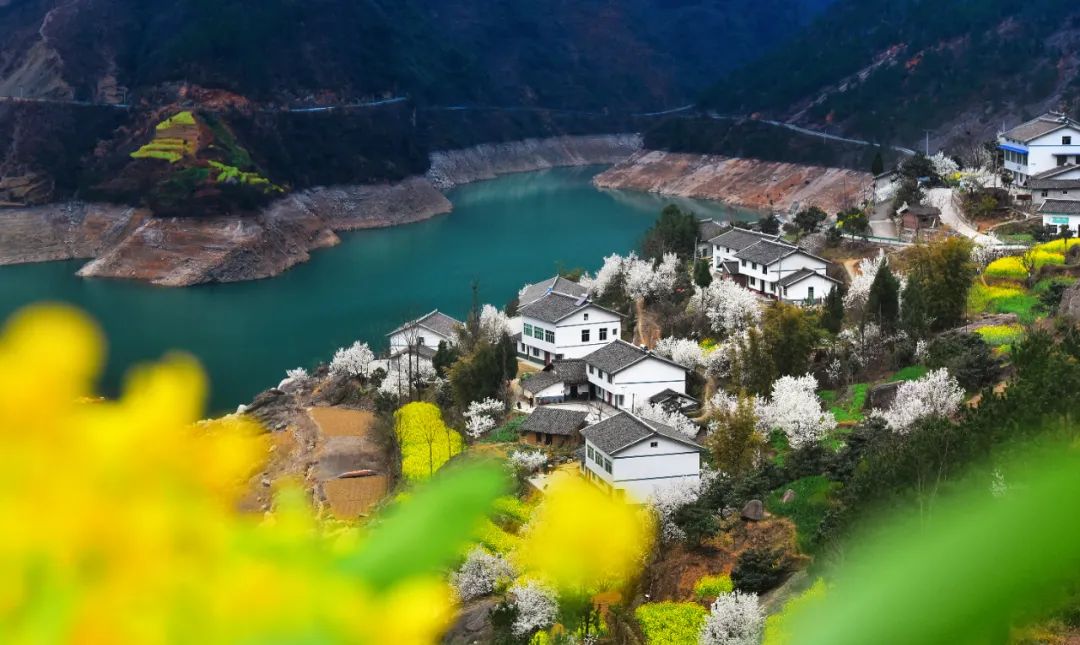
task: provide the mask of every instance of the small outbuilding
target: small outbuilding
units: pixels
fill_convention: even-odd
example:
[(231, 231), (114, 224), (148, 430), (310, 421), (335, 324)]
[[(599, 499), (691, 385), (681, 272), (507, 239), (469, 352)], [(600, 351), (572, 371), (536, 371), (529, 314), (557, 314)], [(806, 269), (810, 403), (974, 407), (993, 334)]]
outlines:
[(536, 445), (557, 448), (571, 448), (581, 445), (582, 441), (580, 430), (585, 427), (588, 413), (584, 411), (549, 407), (544, 407), (536, 410), (526, 418), (520, 427), (520, 441)]

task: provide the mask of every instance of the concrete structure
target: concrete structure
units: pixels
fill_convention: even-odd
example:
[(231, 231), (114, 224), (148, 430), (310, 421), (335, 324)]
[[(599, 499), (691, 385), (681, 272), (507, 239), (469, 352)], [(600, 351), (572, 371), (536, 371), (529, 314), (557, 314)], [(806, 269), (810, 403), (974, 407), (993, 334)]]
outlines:
[[(583, 287), (571, 281), (557, 277), (538, 285), (530, 285), (521, 291), (521, 304), (518, 310), (521, 320), (521, 337), (518, 341), (518, 354), (531, 361), (548, 364), (555, 360), (579, 358), (621, 336), (622, 315), (591, 302)], [(544, 285), (542, 293), (538, 289)]]
[(522, 378), (521, 387), (528, 404), (536, 406), (563, 402), (568, 400), (587, 399), (589, 394), (588, 381), (586, 375), (586, 366), (583, 360), (558, 360), (547, 366), (544, 370)]
[(1080, 200), (1070, 200), (1046, 199), (1040, 206), (1038, 211), (1042, 218), (1044, 226), (1055, 229), (1056, 234), (1068, 229), (1075, 235), (1080, 235)]
[(722, 277), (733, 280), (743, 286), (764, 296), (799, 304), (816, 304), (822, 301), (839, 282), (827, 276), (828, 267), (831, 263), (799, 247), (782, 241), (779, 236), (738, 228), (734, 228), (710, 240), (714, 247), (713, 267)]
[(999, 134), (998, 144), (1004, 155), (1004, 169), (1012, 174), (1015, 186), (1026, 186), (1029, 179), (1058, 167), (1080, 164), (1080, 123), (1058, 113), (1051, 112)]
[(585, 443), (585, 450), (581, 465), (585, 478), (618, 497), (624, 497), (636, 502), (644, 502), (658, 492), (683, 482), (696, 483), (700, 481), (702, 447), (670, 427), (623, 412), (581, 430)]
[(1070, 165), (1052, 169), (1031, 177), (1027, 182), (1026, 189), (1030, 193), (1032, 204), (1039, 207), (1046, 199), (1054, 199), (1071, 200), (1080, 199), (1080, 166)]
[(554, 448), (572, 448), (581, 444), (582, 440), (580, 430), (585, 427), (588, 413), (584, 411), (546, 407), (537, 409), (529, 415), (520, 427), (520, 440), (525, 443)]
[(591, 397), (620, 409), (629, 410), (647, 404), (652, 397), (667, 390), (680, 394), (686, 393), (686, 379), (689, 369), (651, 352), (618, 339), (584, 357)]
[(440, 342), (444, 341), (451, 345), (456, 342), (458, 330), (463, 327), (463, 323), (441, 312), (435, 310), (422, 317), (406, 323), (394, 330), (388, 334), (391, 355), (397, 354), (414, 346), (432, 348), (437, 348)]
[(713, 246), (710, 242), (711, 239), (723, 233), (731, 227), (730, 223), (723, 221), (717, 221), (713, 219), (706, 219), (698, 221), (697, 252), (698, 258), (707, 259), (711, 259), (713, 255)]

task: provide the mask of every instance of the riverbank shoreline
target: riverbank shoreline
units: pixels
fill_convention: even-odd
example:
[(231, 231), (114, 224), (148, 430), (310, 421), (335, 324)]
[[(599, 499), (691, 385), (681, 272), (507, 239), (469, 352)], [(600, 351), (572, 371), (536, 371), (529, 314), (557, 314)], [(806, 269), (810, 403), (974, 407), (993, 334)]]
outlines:
[(147, 210), (111, 204), (70, 202), (0, 210), (0, 266), (49, 261), (84, 259), (89, 261), (77, 273), (80, 277), (135, 280), (159, 286), (178, 287), (262, 279), (276, 276), (311, 258), (311, 252), (340, 244), (339, 232), (398, 226), (422, 221), (454, 210), (444, 191), (457, 186), (509, 174), (572, 166), (609, 165), (627, 158), (642, 147), (639, 135), (623, 134), (534, 139), (482, 145), (433, 153), (429, 173), (391, 184), (319, 187), (287, 195), (254, 215), (201, 218), (155, 218)]

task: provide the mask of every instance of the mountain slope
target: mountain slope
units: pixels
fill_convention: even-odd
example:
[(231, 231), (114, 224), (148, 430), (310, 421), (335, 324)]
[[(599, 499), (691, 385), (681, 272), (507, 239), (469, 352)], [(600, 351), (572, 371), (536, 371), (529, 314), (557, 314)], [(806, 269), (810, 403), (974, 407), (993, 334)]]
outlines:
[(925, 128), (939, 133), (939, 140), (958, 136), (983, 137), (990, 136), (1003, 120), (1012, 121), (1062, 102), (1076, 110), (1080, 91), (1077, 70), (1080, 65), (1080, 5), (1072, 0), (839, 0), (798, 37), (764, 57), (730, 74), (704, 94), (700, 104), (710, 110), (731, 114), (763, 114), (816, 127), (824, 127), (881, 141), (911, 144), (921, 140)]

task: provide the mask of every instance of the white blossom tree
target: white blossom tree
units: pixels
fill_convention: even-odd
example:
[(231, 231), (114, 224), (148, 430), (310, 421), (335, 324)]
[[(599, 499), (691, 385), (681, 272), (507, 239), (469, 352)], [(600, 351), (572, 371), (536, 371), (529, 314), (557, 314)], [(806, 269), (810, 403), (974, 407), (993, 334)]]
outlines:
[(508, 458), (511, 465), (516, 469), (529, 473), (535, 472), (548, 463), (548, 457), (544, 452), (536, 450), (517, 450), (509, 454)]
[(882, 418), (890, 429), (901, 434), (908, 432), (912, 426), (921, 419), (932, 417), (947, 417), (955, 413), (963, 402), (965, 395), (957, 380), (949, 374), (948, 369), (942, 368), (930, 372), (918, 380), (903, 383), (898, 387), (895, 398), (891, 406), (883, 412), (876, 412), (875, 416)]
[(800, 377), (785, 376), (776, 380), (773, 384), (770, 399), (759, 403), (756, 410), (762, 432), (766, 434), (775, 429), (782, 431), (787, 436), (789, 444), (795, 448), (817, 441), (836, 427), (837, 423), (834, 415), (829, 411), (823, 411), (821, 403), (816, 394), (817, 381), (811, 374)]
[(501, 310), (489, 304), (484, 304), (481, 309), (479, 320), (481, 335), (491, 343), (498, 343), (503, 334), (511, 334), (510, 318)]
[(481, 547), (476, 547), (468, 553), (464, 562), (459, 569), (451, 573), (449, 580), (459, 599), (463, 602), (491, 594), (501, 581), (513, 579), (514, 569), (506, 560), (496, 555), (489, 553)]
[(553, 625), (557, 617), (558, 609), (558, 600), (555, 591), (534, 580), (530, 580), (524, 583), (518, 583), (510, 588), (509, 593), (513, 605), (517, 610), (517, 615), (511, 627), (511, 631), (515, 636), (522, 637), (541, 629), (545, 629)]
[(696, 501), (716, 477), (717, 472), (706, 468), (702, 470), (701, 475), (698, 481), (682, 480), (670, 485), (655, 487), (647, 499), (648, 503), (656, 514), (661, 538), (666, 543), (677, 542), (685, 539), (685, 533), (675, 522), (675, 515), (679, 509)]
[(704, 308), (704, 312), (715, 332), (732, 335), (759, 323), (762, 312), (762, 303), (754, 293), (729, 280), (716, 280), (707, 288)]
[(942, 178), (947, 178), (959, 171), (959, 166), (953, 159), (945, 155), (944, 152), (939, 152), (929, 158), (935, 173)]
[(645, 403), (635, 405), (633, 413), (641, 418), (671, 427), (688, 438), (693, 439), (699, 431), (699, 426), (679, 411), (675, 410), (669, 412), (662, 405)]
[(286, 370), (286, 378), (281, 381), (278, 386), (278, 389), (282, 389), (291, 385), (303, 383), (310, 378), (308, 371), (304, 368), (299, 367)]
[(849, 311), (861, 311), (868, 300), (870, 289), (880, 269), (887, 261), (883, 251), (876, 256), (862, 259), (858, 265), (858, 272), (854, 277), (844, 297), (845, 308)]
[(497, 423), (496, 419), (505, 411), (503, 403), (493, 398), (486, 398), (480, 401), (474, 401), (470, 403), (464, 415), (466, 419), (466, 432), (472, 439), (477, 439), (487, 432), (495, 428)]
[(659, 355), (668, 358), (677, 363), (691, 369), (701, 366), (705, 363), (705, 352), (695, 340), (671, 337), (667, 337), (660, 340), (654, 348), (654, 352)]
[(603, 296), (611, 286), (624, 275), (624, 266), (628, 260), (637, 259), (632, 252), (628, 258), (624, 258), (616, 253), (604, 258), (604, 264), (594, 277), (586, 275), (579, 280), (579, 284), (588, 288), (594, 296)]
[(700, 645), (755, 645), (759, 643), (764, 624), (764, 614), (759, 606), (757, 594), (734, 592), (720, 595), (714, 602), (704, 624), (700, 639)]
[(346, 375), (351, 377), (360, 376), (365, 376), (375, 356), (367, 343), (358, 341), (346, 348), (341, 348), (336, 351), (329, 368), (331, 373), (337, 375)]

